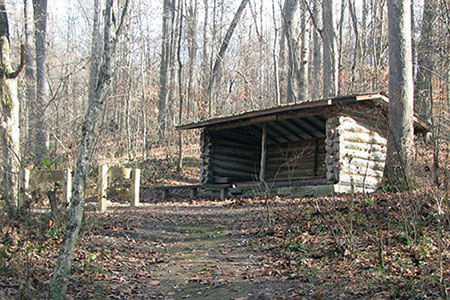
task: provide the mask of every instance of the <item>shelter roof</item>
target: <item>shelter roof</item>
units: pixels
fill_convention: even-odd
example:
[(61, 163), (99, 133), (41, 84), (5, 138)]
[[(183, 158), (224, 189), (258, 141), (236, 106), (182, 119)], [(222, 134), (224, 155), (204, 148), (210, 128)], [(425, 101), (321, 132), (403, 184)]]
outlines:
[[(344, 104), (349, 105), (356, 105), (369, 102), (387, 108), (389, 104), (389, 98), (382, 93), (376, 92), (378, 93), (371, 93), (357, 94), (320, 99), (299, 101), (294, 103), (283, 104), (278, 106), (260, 110), (254, 110), (243, 112), (237, 114), (219, 117), (203, 121), (201, 121), (180, 125), (176, 127), (179, 130), (184, 130), (220, 126), (229, 123), (239, 123), (243, 121), (248, 121), (254, 119), (260, 119), (263, 123), (265, 117), (269, 121), (271, 116), (276, 117), (277, 115), (289, 112), (300, 112), (303, 110), (314, 108), (322, 108)], [(430, 124), (426, 121), (416, 115), (414, 118), (416, 131), (430, 131)]]

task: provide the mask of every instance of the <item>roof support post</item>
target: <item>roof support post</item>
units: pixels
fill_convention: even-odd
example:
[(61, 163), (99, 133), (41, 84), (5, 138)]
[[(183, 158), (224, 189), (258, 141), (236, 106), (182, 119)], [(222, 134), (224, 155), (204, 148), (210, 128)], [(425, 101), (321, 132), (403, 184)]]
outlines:
[(262, 185), (265, 181), (266, 166), (267, 146), (266, 140), (267, 138), (267, 127), (266, 123), (263, 123), (262, 126), (261, 148), (261, 156), (260, 169), (259, 180)]

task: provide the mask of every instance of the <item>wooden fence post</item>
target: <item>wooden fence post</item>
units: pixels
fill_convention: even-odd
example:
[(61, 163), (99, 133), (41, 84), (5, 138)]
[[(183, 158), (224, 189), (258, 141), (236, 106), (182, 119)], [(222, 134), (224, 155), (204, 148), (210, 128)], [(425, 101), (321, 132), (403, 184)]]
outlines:
[(136, 207), (134, 206), (139, 206), (140, 190), (140, 180), (141, 170), (136, 168), (132, 172), (131, 180), (132, 182), (130, 197), (130, 202), (131, 206)]
[(97, 189), (98, 195), (98, 211), (102, 213), (106, 211), (107, 205), (107, 196), (108, 174), (108, 165), (103, 165), (98, 167), (98, 185)]

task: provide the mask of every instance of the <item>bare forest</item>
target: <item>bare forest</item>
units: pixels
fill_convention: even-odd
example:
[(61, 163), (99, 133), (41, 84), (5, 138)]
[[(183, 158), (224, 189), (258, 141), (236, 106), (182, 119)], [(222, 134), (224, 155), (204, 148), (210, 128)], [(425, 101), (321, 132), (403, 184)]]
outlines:
[[(341, 298), (447, 298), (450, 291), (449, 215), (450, 73), (450, 5), (449, 0), (149, 0), (0, 0), (0, 147), (0, 299), (186, 299), (310, 299)], [(176, 126), (307, 101), (372, 93), (389, 96), (386, 167), (376, 171), (387, 180), (374, 194), (351, 194), (302, 198), (276, 196), (259, 189), (249, 197), (210, 194), (195, 200), (203, 156), (204, 137), (200, 130), (177, 130)], [(260, 157), (257, 189), (264, 185), (266, 162)], [(131, 208), (120, 191), (131, 188), (136, 196)], [(169, 194), (164, 186), (190, 185), (191, 199), (186, 188)], [(40, 183), (37, 170), (66, 175), (46, 175), (51, 183)], [(266, 156), (265, 140), (272, 138), (261, 125), (262, 155)], [(128, 179), (106, 181), (113, 172)], [(130, 168), (109, 172), (106, 165)], [(416, 122), (426, 129), (414, 136)]]

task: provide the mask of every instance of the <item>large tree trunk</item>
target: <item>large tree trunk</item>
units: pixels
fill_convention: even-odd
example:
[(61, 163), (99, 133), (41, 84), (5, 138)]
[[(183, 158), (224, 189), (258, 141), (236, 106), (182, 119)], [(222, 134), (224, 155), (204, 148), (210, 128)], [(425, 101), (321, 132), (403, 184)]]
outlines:
[(411, 188), (411, 184), (413, 177), (414, 142), (413, 121), (413, 85), (412, 62), (411, 31), (411, 11), (410, 0), (388, 0), (388, 7), (389, 31), (389, 95), (390, 99), (389, 110), (389, 133), (387, 151), (386, 165), (384, 175), (391, 186), (399, 190), (406, 190)]
[[(315, 28), (317, 29), (313, 31), (313, 56), (312, 61), (313, 59), (313, 63), (311, 78), (311, 83), (312, 95), (313, 99), (317, 99), (321, 97), (321, 81), (320, 79), (322, 59), (321, 52), (321, 42), (319, 28)], [(320, 26), (320, 5), (314, 0), (313, 13), (313, 20), (315, 20), (317, 26)]]
[(338, 89), (338, 53), (336, 43), (336, 36), (334, 20), (333, 0), (323, 0), (322, 5), (323, 39), (323, 97), (332, 97), (337, 95)]
[(306, 6), (304, 2), (302, 2), (301, 7), (302, 10), (301, 13), (300, 27), (301, 31), (301, 53), (300, 57), (299, 78), (299, 86), (298, 97), (301, 101), (309, 98), (309, 74), (310, 44), (309, 46), (310, 38), (310, 34), (307, 10)]
[(283, 34), (287, 43), (288, 49), (288, 63), (287, 86), (287, 102), (291, 103), (296, 101), (298, 96), (298, 77), (297, 77), (299, 68), (298, 65), (298, 46), (293, 27), (293, 17), (295, 13), (297, 8), (298, 0), (285, 0), (283, 11)]
[(36, 61), (34, 57), (35, 53), (34, 26), (33, 9), (32, 0), (24, 0), (24, 20), (25, 42), (25, 51), (24, 55), (25, 63), (25, 92), (26, 98), (24, 102), (26, 106), (26, 121), (25, 128), (22, 127), (28, 136), (27, 141), (24, 146), (25, 146), (24, 153), (29, 153), (33, 146), (34, 128), (29, 124), (30, 120), (33, 116), (30, 110), (33, 109), (33, 105), (36, 98)]
[(19, 116), (18, 82), (17, 78), (23, 67), (24, 48), (22, 46), (21, 61), (18, 70), (13, 70), (10, 59), (9, 28), (5, 4), (6, 0), (0, 0), (0, 96), (0, 107), (1, 111), (0, 120), (0, 141), (2, 149), (2, 186), (0, 192), (0, 198), (5, 200), (10, 212), (12, 212), (14, 207), (21, 204), (19, 195), (20, 173), (20, 139)]
[(214, 100), (212, 96), (212, 92), (214, 84), (217, 78), (216, 78), (220, 68), (223, 62), (223, 59), (234, 31), (238, 23), (243, 11), (249, 0), (242, 0), (238, 9), (235, 14), (222, 42), (219, 52), (217, 55), (209, 80), (208, 85), (208, 94), (209, 112), (209, 116), (212, 117), (214, 116)]
[(164, 0), (163, 5), (162, 39), (161, 59), (160, 68), (160, 87), (158, 105), (159, 112), (158, 117), (159, 134), (161, 138), (165, 136), (167, 126), (169, 97), (170, 79), (171, 72), (170, 67), (171, 63), (170, 61), (172, 56), (171, 54), (173, 33), (172, 35), (173, 28), (173, 24), (172, 20), (174, 15), (174, 0)]
[(47, 57), (46, 37), (47, 33), (47, 0), (33, 0), (35, 28), (35, 40), (36, 62), (36, 85), (37, 97), (36, 97), (33, 109), (34, 114), (33, 115), (34, 141), (34, 163), (37, 167), (42, 166), (43, 158), (46, 158), (48, 151), (49, 143), (49, 139), (45, 117), (44, 118), (46, 104), (48, 99), (48, 85), (46, 61)]
[(198, 4), (198, 0), (191, 0), (188, 9), (187, 31), (189, 60), (188, 63), (188, 75), (187, 97), (186, 102), (187, 106), (187, 110), (186, 114), (188, 118), (194, 105), (194, 95), (193, 91), (196, 90), (196, 86), (193, 79), (194, 79), (197, 52), (198, 48), (197, 43), (197, 22)]
[(431, 109), (431, 89), (433, 77), (434, 65), (434, 61), (433, 54), (434, 50), (433, 45), (433, 24), (436, 18), (435, 7), (432, 0), (425, 0), (424, 2), (421, 35), (417, 51), (417, 72), (415, 84), (415, 110), (420, 116), (429, 121), (430, 121), (432, 112)]
[(275, 104), (277, 105), (281, 105), (280, 84), (279, 75), (278, 60), (276, 52), (277, 47), (278, 35), (277, 23), (275, 11), (275, 0), (272, 0), (272, 13), (274, 28), (274, 42), (272, 52), (274, 71), (273, 69), (274, 75), (274, 80), (275, 100)]
[(112, 76), (111, 65), (112, 58), (117, 44), (117, 36), (122, 25), (125, 13), (128, 6), (128, 0), (126, 0), (119, 24), (115, 33), (112, 29), (112, 19), (113, 15), (112, 10), (114, 0), (107, 0), (106, 3), (102, 61), (99, 72), (96, 87), (94, 93), (95, 97), (90, 103), (83, 122), (82, 131), (82, 135), (73, 183), (73, 188), (72, 199), (70, 207), (65, 236), (60, 248), (52, 279), (50, 285), (50, 299), (64, 299), (67, 290), (68, 278), (72, 262), (72, 258), (82, 221), (84, 206), (87, 171), (94, 135), (94, 127), (101, 108), (105, 100), (110, 80)]

